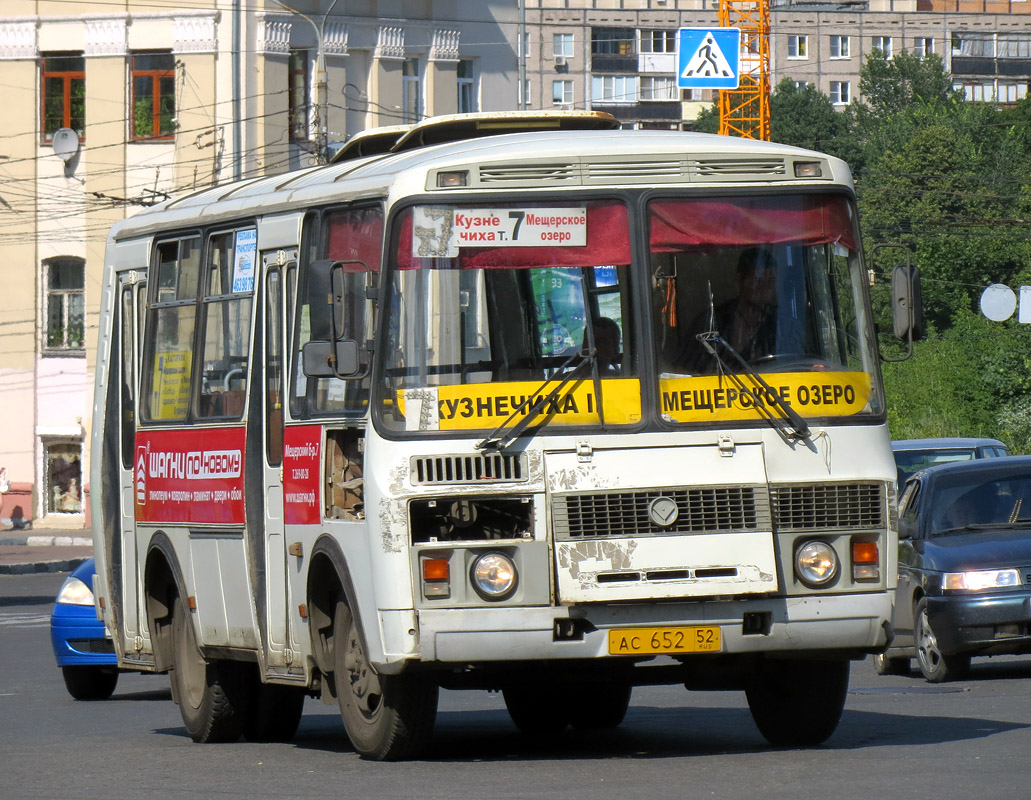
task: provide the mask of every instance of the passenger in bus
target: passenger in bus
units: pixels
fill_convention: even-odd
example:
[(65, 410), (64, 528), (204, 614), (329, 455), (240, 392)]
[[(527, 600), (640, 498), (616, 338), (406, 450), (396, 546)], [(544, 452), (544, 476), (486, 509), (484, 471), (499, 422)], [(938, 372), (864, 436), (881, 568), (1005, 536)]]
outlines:
[(776, 265), (772, 253), (764, 247), (749, 247), (740, 254), (736, 270), (736, 296), (710, 310), (706, 309), (697, 316), (682, 344), (682, 351), (676, 365), (692, 374), (712, 374), (716, 372), (716, 361), (697, 338), (700, 333), (715, 331), (747, 362), (751, 364), (776, 352)]
[[(598, 371), (601, 376), (614, 376), (619, 374), (620, 348), (620, 342), (621, 332), (619, 326), (613, 319), (606, 317), (598, 317), (593, 320), (593, 332), (595, 344)], [(589, 343), (585, 330), (583, 345), (584, 352), (588, 350)]]

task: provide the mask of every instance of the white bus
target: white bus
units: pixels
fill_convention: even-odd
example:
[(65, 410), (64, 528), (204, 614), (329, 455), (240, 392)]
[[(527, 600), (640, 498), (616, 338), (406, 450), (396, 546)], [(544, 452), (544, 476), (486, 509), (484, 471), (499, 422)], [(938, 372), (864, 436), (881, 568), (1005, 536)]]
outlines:
[(636, 685), (683, 684), (688, 690), (742, 689), (760, 732), (774, 745), (813, 745), (833, 734), (846, 698), (850, 662), (888, 646), (896, 570), (895, 472), (850, 173), (840, 159), (776, 144), (679, 132), (554, 130), (500, 135), (425, 146), (204, 190), (141, 212), (113, 227), (107, 250), (93, 433), (92, 490), (98, 601), (122, 669), (167, 673), (187, 731), (195, 741), (289, 740), (308, 695), (338, 706), (355, 751), (370, 759), (413, 758), (430, 740), (440, 688), (499, 690), (517, 728), (530, 733), (620, 725)]

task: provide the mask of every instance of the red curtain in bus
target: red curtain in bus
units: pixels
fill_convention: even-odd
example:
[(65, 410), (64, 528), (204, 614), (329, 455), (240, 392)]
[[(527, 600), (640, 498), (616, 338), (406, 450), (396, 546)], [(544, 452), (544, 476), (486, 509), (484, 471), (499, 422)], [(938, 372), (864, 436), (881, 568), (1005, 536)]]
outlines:
[[(399, 237), (397, 259), (399, 268), (403, 270), (424, 267), (440, 267), (442, 260), (451, 268), (471, 269), (619, 266), (631, 264), (628, 211), (619, 201), (595, 201), (586, 203), (587, 219), (587, 246), (578, 247), (564, 246), (546, 247), (462, 247), (457, 259), (428, 259), (414, 258), (412, 254), (412, 215), (410, 211), (403, 216)], [(500, 205), (494, 207), (521, 208), (513, 205)]]
[(850, 250), (855, 248), (854, 227), (847, 200), (839, 196), (826, 195), (782, 196), (776, 197), (749, 197), (663, 200), (650, 203), (650, 248), (652, 252), (678, 252), (688, 247), (712, 245), (729, 246), (786, 243), (815, 245), (839, 242)]
[[(331, 213), (326, 220), (328, 235), (327, 258), (343, 261), (361, 261), (368, 265), (369, 270), (377, 272), (380, 266), (383, 232), (383, 218), (380, 208), (360, 208)], [(363, 272), (367, 270), (360, 264), (345, 263), (343, 268), (345, 272)]]

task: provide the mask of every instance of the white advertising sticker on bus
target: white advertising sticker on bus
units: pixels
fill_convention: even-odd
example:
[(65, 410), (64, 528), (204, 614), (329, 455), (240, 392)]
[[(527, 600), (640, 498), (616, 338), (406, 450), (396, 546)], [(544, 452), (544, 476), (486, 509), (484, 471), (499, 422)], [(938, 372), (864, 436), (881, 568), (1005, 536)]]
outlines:
[(513, 209), (433, 207), (422, 206), (415, 209), (413, 236), (413, 256), (455, 258), (462, 247), (498, 247), (587, 246), (587, 216), (585, 207)]

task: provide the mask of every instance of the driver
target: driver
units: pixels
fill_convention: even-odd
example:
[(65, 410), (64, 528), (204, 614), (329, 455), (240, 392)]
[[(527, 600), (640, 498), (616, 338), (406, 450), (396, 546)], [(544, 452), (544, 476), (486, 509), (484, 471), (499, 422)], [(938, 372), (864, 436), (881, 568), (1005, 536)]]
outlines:
[(697, 340), (695, 335), (714, 329), (749, 363), (776, 352), (776, 286), (775, 263), (771, 252), (762, 247), (750, 247), (740, 253), (736, 273), (737, 295), (713, 309), (710, 326), (710, 310), (705, 310), (695, 320), (677, 363), (692, 373), (711, 374), (716, 370), (713, 358)]

